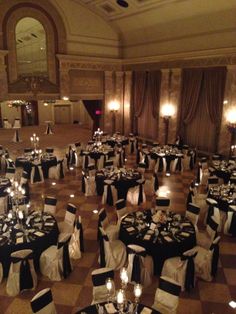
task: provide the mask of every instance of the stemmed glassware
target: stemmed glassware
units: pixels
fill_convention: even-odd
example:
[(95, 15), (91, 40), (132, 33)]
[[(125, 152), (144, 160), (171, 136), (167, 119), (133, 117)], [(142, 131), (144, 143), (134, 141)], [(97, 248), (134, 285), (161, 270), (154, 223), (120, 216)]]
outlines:
[(108, 293), (108, 303), (112, 302), (111, 301), (112, 292), (114, 291), (114, 282), (111, 278), (107, 278), (106, 282), (106, 286)]

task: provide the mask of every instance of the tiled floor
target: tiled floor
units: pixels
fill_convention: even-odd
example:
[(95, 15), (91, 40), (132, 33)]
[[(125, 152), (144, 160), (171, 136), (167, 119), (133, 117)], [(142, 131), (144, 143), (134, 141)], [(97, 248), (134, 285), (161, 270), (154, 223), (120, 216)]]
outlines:
[[(25, 292), (14, 298), (7, 296), (5, 291), (6, 279), (0, 286), (0, 313), (15, 314), (24, 314), (31, 313), (29, 302), (36, 292), (46, 287), (51, 287), (58, 314), (64, 314), (75, 313), (77, 309), (82, 308), (90, 304), (92, 296), (92, 292), (91, 271), (98, 267), (98, 244), (96, 240), (97, 215), (92, 212), (93, 209), (100, 207), (101, 197), (85, 197), (81, 191), (81, 169), (75, 169), (66, 173), (65, 179), (57, 181), (55, 186), (51, 186), (52, 180), (48, 180), (44, 183), (31, 186), (31, 193), (32, 207), (38, 209), (42, 203), (42, 195), (53, 195), (58, 198), (57, 215), (58, 221), (62, 220), (64, 216), (66, 205), (69, 201), (78, 206), (78, 210), (81, 216), (84, 230), (85, 244), (85, 252), (80, 260), (73, 262), (74, 267), (73, 271), (69, 277), (61, 282), (52, 282), (38, 273), (39, 282), (36, 291)], [(236, 300), (236, 240), (229, 237), (222, 236), (220, 247), (220, 261), (219, 270), (217, 276), (213, 282), (208, 282), (198, 281), (195, 288), (189, 293), (185, 292), (181, 294), (178, 313), (185, 314), (198, 314), (202, 313), (207, 314), (221, 314), (236, 313), (228, 305), (229, 300)], [(23, 128), (21, 132), (24, 142), (20, 143), (10, 143), (9, 140), (12, 136), (13, 130), (0, 130), (0, 144), (8, 147), (10, 152), (14, 155), (20, 153), (23, 147), (29, 147), (29, 137), (35, 131), (40, 137), (41, 147), (51, 146), (56, 147), (60, 150), (61, 154), (65, 153), (65, 148), (68, 144), (78, 140), (85, 141), (89, 139), (91, 132), (74, 125), (69, 127), (60, 126), (56, 127), (56, 134), (49, 136), (43, 135), (44, 127), (37, 128), (33, 127)], [(189, 183), (194, 176), (194, 172), (189, 171), (182, 174), (177, 174), (167, 177), (160, 175), (160, 187), (170, 191), (171, 205), (172, 210), (180, 213), (184, 212)], [(156, 288), (158, 287), (158, 278), (154, 277), (152, 285), (144, 290), (141, 300), (143, 304), (152, 305)], [(132, 166), (135, 162), (135, 156), (128, 156), (127, 166)], [(112, 208), (106, 208), (110, 219), (114, 220), (114, 213)], [(147, 202), (143, 207), (149, 207), (153, 201), (149, 195)], [(132, 298), (132, 286), (129, 286), (129, 292), (130, 298)], [(116, 278), (117, 287), (119, 285), (118, 272)], [(75, 194), (74, 199), (70, 198), (70, 194)]]

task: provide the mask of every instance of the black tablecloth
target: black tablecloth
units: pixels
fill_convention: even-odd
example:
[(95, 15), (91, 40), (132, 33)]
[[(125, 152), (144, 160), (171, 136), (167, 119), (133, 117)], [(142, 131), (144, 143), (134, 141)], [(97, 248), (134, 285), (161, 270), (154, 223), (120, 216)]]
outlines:
[[(47, 179), (48, 177), (49, 168), (55, 166), (57, 166), (57, 158), (53, 156), (54, 157), (42, 158), (41, 160), (41, 164), (44, 177), (44, 179)], [(24, 171), (25, 171), (30, 175), (33, 166), (33, 162), (23, 157), (20, 157), (16, 158), (16, 167), (22, 167)]]
[[(98, 305), (94, 304), (82, 309), (81, 309), (74, 313), (80, 314), (84, 313), (91, 314), (98, 314), (97, 306)], [(142, 304), (138, 304), (137, 311), (137, 313), (141, 313), (142, 311), (145, 307), (152, 310), (152, 312), (150, 313), (156, 314), (160, 314), (160, 312)], [(105, 310), (104, 305), (107, 303), (100, 303), (99, 306), (102, 306), (104, 310), (104, 313), (107, 313), (106, 308)], [(115, 303), (114, 302), (113, 304), (116, 309), (117, 307)], [(117, 312), (115, 313), (118, 313), (118, 309)]]
[[(172, 242), (167, 242), (164, 238), (160, 233), (157, 237), (153, 234), (150, 240), (144, 240), (143, 236), (146, 232), (148, 228), (138, 233), (137, 227), (134, 223), (130, 224), (125, 222), (125, 219), (131, 217), (135, 217), (135, 213), (133, 214), (129, 214), (126, 218), (122, 220), (120, 229), (120, 233), (119, 238), (127, 245), (132, 244), (136, 244), (146, 248), (147, 254), (153, 256), (154, 266), (154, 272), (156, 275), (160, 275), (165, 260), (171, 257), (180, 256), (184, 252), (192, 248), (196, 245), (196, 240), (195, 231), (193, 225), (182, 217), (184, 223), (186, 220), (191, 226), (181, 231), (189, 230), (191, 231), (188, 237), (183, 237), (176, 233), (175, 237)], [(134, 227), (135, 231), (131, 233), (126, 230), (131, 226)], [(159, 229), (160, 231), (166, 227), (166, 224), (162, 224)], [(153, 220), (149, 214), (149, 223)], [(146, 212), (149, 213), (149, 211)]]
[[(7, 216), (0, 216), (1, 225), (0, 230), (1, 230), (0, 237), (0, 262), (2, 263), (3, 269), (4, 277), (7, 277), (11, 261), (10, 256), (12, 252), (19, 250), (25, 249), (29, 249), (33, 250), (33, 254), (35, 270), (39, 268), (39, 259), (42, 252), (50, 246), (57, 244), (58, 235), (59, 233), (56, 220), (48, 214), (43, 214), (44, 217), (48, 216), (47, 222), (51, 222), (54, 224), (51, 226), (45, 226), (45, 223), (43, 224), (42, 229), (39, 229), (35, 226), (36, 222), (32, 219), (26, 229), (26, 230), (30, 230), (35, 229), (35, 232), (29, 233), (28, 236), (28, 242), (25, 235), (23, 237), (25, 242), (16, 244), (16, 233), (21, 232), (21, 230), (13, 228), (11, 234), (10, 241), (9, 243), (9, 238), (2, 236), (3, 232), (3, 227), (6, 223), (9, 231), (9, 228), (12, 224), (8, 221), (6, 222)], [(42, 236), (38, 236), (34, 233), (38, 231), (45, 234)], [(41, 214), (34, 217), (41, 219)]]
[(141, 179), (141, 174), (137, 172), (132, 175), (132, 178), (131, 176), (121, 175), (120, 178), (115, 174), (112, 176), (105, 175), (102, 171), (97, 171), (96, 176), (96, 185), (97, 193), (98, 195), (102, 195), (104, 190), (104, 180), (114, 180), (113, 184), (117, 190), (117, 195), (118, 199), (126, 199), (127, 193), (129, 189), (130, 188), (135, 186), (138, 185), (137, 180)]

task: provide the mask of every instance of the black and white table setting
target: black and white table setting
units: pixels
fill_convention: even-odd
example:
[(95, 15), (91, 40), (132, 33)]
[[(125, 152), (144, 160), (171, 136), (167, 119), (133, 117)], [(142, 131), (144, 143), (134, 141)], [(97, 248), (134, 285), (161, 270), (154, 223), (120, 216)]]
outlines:
[(230, 205), (236, 205), (236, 185), (234, 184), (229, 184), (219, 184), (210, 188), (208, 192), (208, 197), (217, 201), (219, 209), (225, 212), (227, 212)]
[(170, 257), (179, 256), (184, 252), (194, 247), (196, 243), (195, 229), (192, 223), (184, 216), (168, 211), (164, 212), (160, 210), (156, 212), (152, 209), (139, 211), (131, 213), (124, 217), (121, 222), (119, 238), (127, 245), (132, 244), (136, 244), (146, 248), (147, 254), (153, 256), (154, 266), (154, 273), (157, 275), (161, 274), (162, 267), (165, 260)]
[(0, 261), (2, 264), (4, 277), (7, 277), (11, 261), (10, 254), (15, 251), (25, 249), (31, 249), (33, 252), (35, 268), (39, 269), (39, 259), (42, 252), (50, 246), (57, 244), (58, 235), (59, 231), (58, 230), (57, 223), (54, 217), (47, 213), (43, 213), (42, 211), (32, 211), (28, 214), (18, 209), (17, 210), (9, 211), (8, 214), (4, 214), (0, 215)]
[(214, 175), (223, 180), (225, 184), (229, 182), (233, 176), (236, 182), (236, 163), (233, 161), (230, 162), (226, 160), (220, 160), (218, 161), (213, 161), (211, 167), (209, 167), (209, 172), (210, 170), (211, 175)]
[(142, 176), (137, 170), (134, 169), (118, 168), (114, 169), (103, 169), (99, 171), (96, 172), (96, 176), (95, 176), (97, 192), (98, 195), (102, 195), (104, 191), (104, 181), (107, 180), (111, 180), (113, 181), (112, 185), (117, 189), (117, 195), (118, 199), (126, 199), (127, 193), (129, 189), (130, 188), (135, 186), (138, 185), (137, 180), (140, 180)]
[(83, 164), (83, 168), (86, 169), (91, 162), (95, 164), (96, 168), (98, 165), (98, 161), (102, 156), (104, 159), (108, 159), (114, 156), (114, 148), (106, 144), (101, 144), (97, 145), (99, 144), (95, 142), (87, 145), (86, 150), (81, 150), (80, 154), (84, 159)]

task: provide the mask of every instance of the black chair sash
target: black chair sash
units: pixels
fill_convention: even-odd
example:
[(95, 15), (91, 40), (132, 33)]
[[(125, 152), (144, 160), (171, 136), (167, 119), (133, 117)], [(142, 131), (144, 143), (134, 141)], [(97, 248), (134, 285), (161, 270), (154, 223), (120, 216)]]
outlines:
[(199, 163), (197, 170), (197, 175), (196, 182), (199, 183), (200, 183), (201, 180), (200, 175), (202, 168), (202, 167)]
[(178, 156), (177, 159), (176, 170), (181, 171), (182, 171), (182, 159), (183, 157), (182, 156)]
[(218, 267), (219, 251), (219, 244), (217, 243), (215, 244), (213, 243), (210, 248), (210, 250), (213, 250), (212, 262), (211, 267), (211, 274), (214, 278), (216, 276)]
[(17, 129), (15, 132), (15, 138), (16, 142), (19, 142), (19, 133)]
[(67, 209), (67, 211), (73, 214), (77, 213), (76, 212), (76, 207), (71, 205), (72, 204), (68, 204)]
[(57, 160), (57, 165), (59, 165), (59, 170), (60, 168), (59, 172), (59, 175), (60, 179), (64, 178), (63, 164), (63, 160), (59, 160), (58, 162)]
[(207, 216), (206, 220), (206, 224), (211, 224), (209, 223), (211, 218), (212, 221), (211, 217), (214, 215), (214, 205), (210, 204), (208, 208)]
[(187, 210), (192, 213), (196, 215), (198, 215), (200, 211), (200, 208), (199, 207), (194, 205), (195, 204), (189, 203), (188, 202), (188, 206)]
[(149, 161), (148, 154), (145, 154), (144, 162), (147, 169), (148, 167), (149, 169)]
[(32, 301), (31, 302), (31, 306), (33, 313), (37, 313), (38, 312), (42, 309), (46, 307), (48, 305), (53, 302), (52, 294), (51, 289), (44, 294), (38, 298)]
[(159, 206), (169, 206), (170, 204), (170, 199), (162, 199), (156, 198), (156, 205)]
[(229, 231), (230, 234), (235, 237), (236, 235), (236, 212), (233, 212), (232, 218), (230, 226)]
[(139, 186), (139, 192), (138, 201), (138, 205), (140, 205), (143, 201), (143, 183), (140, 183)]
[(159, 160), (159, 163), (158, 172), (162, 172), (164, 167), (163, 160), (164, 157), (158, 156)]
[(62, 261), (63, 263), (63, 277), (66, 278), (67, 278), (69, 274), (70, 274), (72, 270), (70, 261), (69, 252), (69, 244), (71, 237), (70, 237), (64, 242), (59, 242), (58, 245), (58, 249), (62, 248), (63, 247)]
[(138, 148), (136, 155), (136, 160), (137, 166), (139, 164), (140, 160), (140, 151)]
[(155, 173), (153, 174), (154, 178), (154, 191), (157, 191), (159, 188), (159, 184), (158, 175)]
[(167, 281), (162, 278), (160, 278), (159, 289), (160, 289), (166, 292), (176, 296), (179, 296), (181, 289), (181, 287), (180, 286), (173, 283)]
[(111, 184), (110, 184), (105, 185), (107, 186), (107, 196), (106, 203), (111, 206), (113, 206), (113, 197), (112, 193)]
[(6, 173), (9, 173), (14, 174), (15, 172), (15, 168), (9, 167), (8, 169), (7, 167)]
[(196, 257), (197, 253), (196, 251), (196, 253), (190, 256), (182, 255), (180, 259), (184, 261), (187, 260), (186, 274), (185, 279), (185, 288), (187, 292), (188, 290), (189, 292), (190, 288), (194, 288), (194, 284), (195, 270), (194, 258)]
[(55, 198), (46, 198), (45, 201), (45, 205), (47, 205), (56, 206), (57, 202), (57, 199)]
[(135, 153), (134, 152), (134, 141), (136, 140), (133, 139), (128, 140), (130, 141), (131, 149), (131, 154)]
[(186, 206), (187, 204), (187, 208), (188, 208), (188, 204), (193, 202), (193, 198), (194, 194), (193, 191), (189, 191), (187, 198), (186, 204), (187, 202)]
[(119, 210), (124, 208), (125, 206), (126, 208), (126, 200), (123, 199), (116, 202), (116, 209)]
[(107, 279), (109, 278), (114, 279), (114, 271), (112, 270), (108, 271), (103, 273), (97, 274), (92, 275), (92, 278), (93, 286), (100, 286), (105, 285)]
[(71, 165), (75, 165), (76, 163), (76, 154), (74, 150), (72, 148), (69, 153), (70, 159), (69, 157), (69, 161)]
[(39, 168), (39, 166), (42, 166), (40, 165), (32, 165), (33, 169), (34, 167), (34, 173), (33, 180), (34, 184), (36, 182), (40, 182), (41, 180)]
[(212, 229), (215, 231), (217, 231), (218, 225), (212, 218), (212, 216), (209, 216), (208, 223), (207, 223), (211, 228)]
[(86, 154), (85, 156), (84, 154), (84, 168), (87, 169), (88, 167), (89, 162), (89, 158), (87, 157), (90, 157)]
[(105, 250), (104, 245), (104, 241), (109, 241), (108, 237), (106, 236), (108, 235), (104, 235), (100, 236), (100, 267), (105, 267), (106, 265)]
[(85, 175), (83, 175), (82, 178), (82, 192), (85, 193)]
[(102, 221), (103, 221), (105, 220), (107, 216), (105, 210), (103, 210), (103, 211), (99, 213), (98, 224), (97, 236), (97, 240), (99, 241), (101, 237), (100, 227), (102, 227)]
[(130, 254), (134, 254), (133, 263), (132, 268), (131, 281), (133, 281), (137, 283), (141, 283), (141, 257), (145, 257), (146, 256), (146, 252), (145, 251), (141, 252), (136, 252), (132, 249), (128, 247), (127, 249), (127, 253)]
[(78, 231), (79, 229), (80, 233), (80, 248), (81, 252), (84, 252), (84, 241), (83, 230), (82, 223), (78, 220), (77, 219), (77, 223), (76, 226)]
[(32, 289), (33, 287), (33, 280), (30, 268), (29, 259), (31, 259), (33, 258), (33, 254), (32, 253), (30, 254), (24, 258), (18, 257), (11, 257), (11, 261), (14, 263), (16, 263), (20, 262), (20, 277), (19, 275), (20, 283), (20, 291), (27, 289)]

